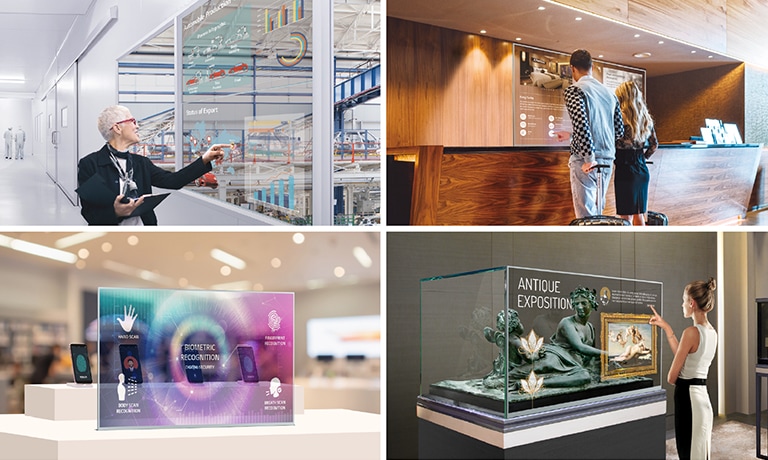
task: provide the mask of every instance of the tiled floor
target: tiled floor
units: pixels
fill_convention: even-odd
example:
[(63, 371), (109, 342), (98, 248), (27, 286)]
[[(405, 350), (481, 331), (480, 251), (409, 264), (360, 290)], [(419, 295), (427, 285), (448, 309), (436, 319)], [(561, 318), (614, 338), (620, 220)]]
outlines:
[(22, 160), (0, 158), (0, 225), (26, 226), (49, 225), (85, 225), (84, 219), (80, 216), (79, 207), (74, 206), (46, 174), (42, 156), (28, 155)]

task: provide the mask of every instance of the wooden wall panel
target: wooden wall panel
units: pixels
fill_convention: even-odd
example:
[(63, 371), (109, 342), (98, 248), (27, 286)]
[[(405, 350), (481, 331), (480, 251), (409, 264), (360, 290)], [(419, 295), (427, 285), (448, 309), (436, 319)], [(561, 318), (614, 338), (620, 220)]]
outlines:
[(763, 39), (768, 19), (768, 0), (727, 0), (727, 20), (726, 24), (727, 38), (727, 46), (726, 53), (742, 60), (768, 67), (768, 50)]
[(700, 135), (700, 127), (704, 126), (705, 118), (714, 118), (737, 124), (744, 136), (744, 103), (745, 99), (744, 78), (744, 65), (738, 64), (649, 78), (648, 82), (647, 99), (649, 109), (655, 120), (657, 133), (660, 141), (665, 142), (688, 139), (692, 135)]
[(579, 0), (559, 0), (558, 3), (574, 7), (675, 38), (682, 41), (723, 53), (741, 60), (761, 66), (768, 67), (768, 49), (760, 38), (764, 35), (768, 13), (768, 0)]
[(586, 11), (595, 13), (624, 23), (628, 23), (628, 0), (557, 0), (556, 3), (571, 6)]
[(443, 159), (439, 198), (437, 208), (437, 223), (441, 225), (566, 225), (575, 218), (572, 205), (568, 165), (569, 151), (544, 151), (526, 150), (494, 153), (489, 152), (453, 154), (445, 154)]
[(764, 2), (764, 0), (599, 0), (559, 0), (558, 3), (574, 7), (673, 38), (721, 53), (726, 53), (730, 43), (726, 28), (741, 28), (741, 19), (730, 21), (729, 15), (733, 3), (740, 2), (747, 3)]
[(512, 45), (499, 40), (388, 17), (387, 88), (387, 142), (390, 147), (433, 144), (451, 146), (512, 146)]
[(441, 38), (440, 29), (415, 23), (388, 18), (387, 83), (387, 143), (391, 146), (443, 143), (434, 141), (440, 137), (440, 125), (434, 121), (444, 112), (441, 97), (442, 68)]
[[(427, 190), (422, 194), (413, 193), (412, 216), (424, 211), (415, 225), (568, 225), (574, 217), (569, 181), (568, 152), (531, 149), (467, 149), (460, 151), (446, 149), (437, 162), (438, 148), (423, 148), (419, 155), (426, 154), (431, 174), (415, 176), (413, 190)], [(667, 214), (671, 225), (718, 225), (745, 215), (754, 193), (754, 185), (763, 152), (760, 147), (746, 148), (660, 148), (653, 157), (654, 164), (649, 167), (651, 174), (648, 209)], [(611, 186), (607, 199), (605, 214), (612, 215), (615, 211), (613, 191)]]
[(658, 32), (662, 34), (718, 52), (726, 53), (726, 0), (628, 0), (629, 9), (628, 22), (632, 25)]

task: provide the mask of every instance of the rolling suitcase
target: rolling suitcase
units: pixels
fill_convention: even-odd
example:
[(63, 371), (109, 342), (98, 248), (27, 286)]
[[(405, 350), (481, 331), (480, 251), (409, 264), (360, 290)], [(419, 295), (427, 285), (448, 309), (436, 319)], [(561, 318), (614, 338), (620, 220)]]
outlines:
[[(600, 215), (595, 215), (581, 218), (577, 218), (571, 221), (569, 225), (574, 226), (608, 225), (613, 226), (628, 226), (632, 224), (627, 220), (619, 217)], [(601, 197), (602, 185), (602, 177), (601, 170), (611, 166), (599, 164), (592, 168), (597, 170), (597, 208), (602, 209)]]
[(662, 213), (653, 211), (648, 211), (646, 217), (646, 225), (661, 226), (665, 226), (669, 225), (668, 219), (666, 215)]
[[(668, 226), (669, 224), (668, 219), (666, 215), (662, 213), (648, 210), (646, 214), (646, 225), (659, 226)], [(653, 161), (646, 161), (646, 164), (653, 164)]]

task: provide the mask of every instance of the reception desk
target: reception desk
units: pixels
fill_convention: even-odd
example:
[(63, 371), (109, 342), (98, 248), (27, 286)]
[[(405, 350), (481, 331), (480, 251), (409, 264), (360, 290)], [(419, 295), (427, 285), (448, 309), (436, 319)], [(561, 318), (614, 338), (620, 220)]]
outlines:
[[(574, 219), (568, 169), (569, 151), (558, 148), (453, 148), (438, 146), (387, 148), (388, 225), (567, 225)], [(670, 225), (719, 225), (736, 221), (749, 210), (766, 205), (754, 201), (763, 146), (756, 144), (706, 147), (674, 144), (661, 146), (651, 159), (648, 209), (667, 214)], [(615, 215), (613, 188), (611, 184), (604, 214)]]

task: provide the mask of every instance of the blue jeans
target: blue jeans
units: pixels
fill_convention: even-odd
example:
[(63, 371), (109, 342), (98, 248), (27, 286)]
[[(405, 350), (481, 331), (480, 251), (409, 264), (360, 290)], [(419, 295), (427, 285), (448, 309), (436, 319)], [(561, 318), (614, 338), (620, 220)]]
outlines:
[(580, 218), (602, 214), (605, 203), (605, 198), (612, 172), (613, 167), (612, 163), (608, 163), (611, 167), (603, 169), (600, 173), (602, 176), (602, 187), (600, 199), (600, 207), (598, 210), (597, 201), (597, 170), (592, 170), (586, 175), (582, 170), (583, 161), (572, 156), (569, 162), (571, 187), (574, 209), (576, 218)]

